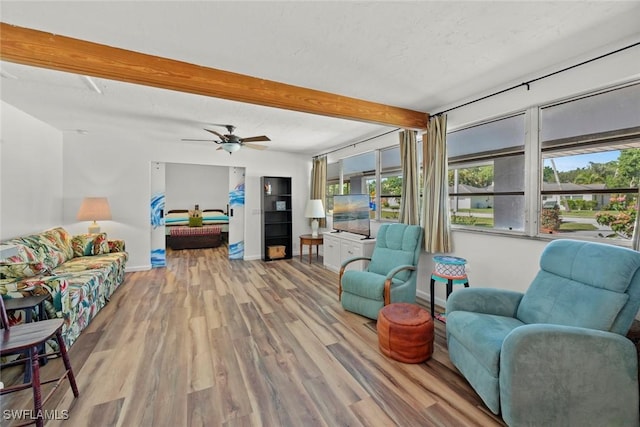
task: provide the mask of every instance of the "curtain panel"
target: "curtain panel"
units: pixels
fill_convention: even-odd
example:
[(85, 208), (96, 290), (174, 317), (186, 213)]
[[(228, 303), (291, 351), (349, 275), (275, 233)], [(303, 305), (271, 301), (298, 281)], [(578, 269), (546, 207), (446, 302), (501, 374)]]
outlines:
[[(310, 199), (318, 199), (322, 200), (323, 205), (326, 211), (326, 197), (327, 175), (327, 160), (326, 156), (321, 156), (313, 159), (311, 178)], [(326, 218), (319, 218), (319, 227), (324, 228), (326, 225)], [(309, 220), (311, 223), (312, 219)]]
[(425, 231), (425, 250), (429, 253), (442, 253), (451, 252), (452, 248), (449, 212), (447, 164), (446, 129), (447, 119), (446, 114), (430, 118), (427, 131), (423, 136), (423, 170), (424, 188), (421, 220)]
[(401, 194), (401, 203), (399, 213), (399, 221), (404, 224), (415, 225), (419, 224), (418, 181), (418, 164), (416, 131), (405, 130), (399, 133), (400, 143), (400, 159), (403, 178), (403, 182)]

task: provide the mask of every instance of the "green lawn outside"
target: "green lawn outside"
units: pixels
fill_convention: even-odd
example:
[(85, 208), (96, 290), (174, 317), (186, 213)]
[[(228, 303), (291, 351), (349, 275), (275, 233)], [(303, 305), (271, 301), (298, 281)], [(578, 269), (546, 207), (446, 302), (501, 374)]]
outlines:
[[(607, 211), (599, 210), (601, 211), (578, 210), (574, 210), (572, 211), (561, 211), (560, 214), (562, 218), (595, 218), (595, 215), (600, 212), (605, 213), (614, 214), (619, 211)], [(493, 208), (472, 208), (470, 209), (460, 209), (456, 212), (463, 213), (476, 213), (493, 214)]]

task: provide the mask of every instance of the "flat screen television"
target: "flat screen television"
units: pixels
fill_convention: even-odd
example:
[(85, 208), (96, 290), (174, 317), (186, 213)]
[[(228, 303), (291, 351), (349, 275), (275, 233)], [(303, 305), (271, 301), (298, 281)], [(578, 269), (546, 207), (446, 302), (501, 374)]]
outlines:
[(370, 199), (368, 194), (350, 194), (348, 195), (335, 195), (333, 207), (333, 229), (338, 232), (342, 231), (370, 237)]

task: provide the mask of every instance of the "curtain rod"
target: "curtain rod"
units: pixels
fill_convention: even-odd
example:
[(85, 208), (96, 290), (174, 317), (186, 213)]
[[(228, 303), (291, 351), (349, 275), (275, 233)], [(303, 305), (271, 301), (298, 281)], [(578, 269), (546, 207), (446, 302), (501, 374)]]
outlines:
[(396, 128), (389, 131), (383, 133), (379, 135), (373, 136), (357, 142), (346, 145), (324, 153), (313, 156), (313, 160), (318, 158), (341, 150), (346, 148), (350, 146), (354, 147), (362, 143), (378, 138), (397, 131), (401, 129), (402, 128)]
[(456, 109), (481, 101), (521, 87), (526, 86), (527, 90), (530, 90), (530, 84), (555, 75), (587, 64), (620, 52), (634, 47), (640, 45), (640, 42), (637, 42), (618, 49), (584, 61), (544, 75), (533, 79), (510, 87), (485, 96), (450, 108), (434, 114), (430, 117), (435, 117)]

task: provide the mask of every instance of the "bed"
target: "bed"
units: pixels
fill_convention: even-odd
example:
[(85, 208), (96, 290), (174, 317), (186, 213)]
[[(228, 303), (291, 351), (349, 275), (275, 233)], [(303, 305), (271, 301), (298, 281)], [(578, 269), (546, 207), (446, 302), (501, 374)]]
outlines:
[(227, 239), (228, 233), (228, 223), (229, 219), (224, 210), (220, 209), (206, 209), (202, 211), (203, 225), (200, 227), (189, 227), (189, 210), (184, 209), (168, 211), (164, 218), (165, 222), (166, 246), (172, 249), (181, 249), (214, 248), (220, 246), (221, 243)]

